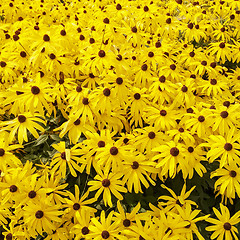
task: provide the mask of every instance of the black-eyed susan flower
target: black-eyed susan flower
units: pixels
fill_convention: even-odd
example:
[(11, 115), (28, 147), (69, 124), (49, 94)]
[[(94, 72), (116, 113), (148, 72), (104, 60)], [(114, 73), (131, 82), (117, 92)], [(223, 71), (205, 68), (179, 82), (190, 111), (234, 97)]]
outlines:
[(124, 175), (123, 178), (123, 183), (126, 183), (129, 192), (132, 192), (133, 189), (135, 193), (143, 192), (142, 191), (141, 183), (147, 188), (150, 186), (148, 182), (148, 181), (153, 185), (155, 185), (155, 182), (151, 179), (150, 174), (153, 173), (158, 173), (158, 170), (154, 168), (156, 164), (155, 162), (148, 161), (148, 160), (145, 155), (140, 153), (129, 156), (123, 162), (123, 167), (122, 171)]
[(92, 232), (85, 237), (88, 239), (92, 239), (92, 238), (101, 240), (108, 239), (112, 240), (113, 239), (118, 239), (123, 240), (124, 238), (123, 236), (119, 235), (119, 221), (113, 221), (113, 216), (114, 212), (112, 210), (107, 217), (104, 211), (101, 211), (101, 214), (99, 219), (96, 218), (92, 218), (91, 221), (92, 224), (89, 226), (89, 230)]
[(239, 211), (237, 212), (231, 217), (229, 211), (227, 207), (220, 203), (220, 208), (221, 212), (219, 211), (214, 207), (213, 210), (215, 214), (218, 219), (213, 218), (209, 218), (205, 220), (213, 224), (215, 224), (214, 225), (206, 227), (206, 230), (209, 231), (213, 232), (211, 236), (211, 239), (220, 238), (225, 238), (230, 240), (235, 239), (237, 240), (238, 238), (236, 234), (238, 231), (236, 227), (233, 225), (235, 225), (240, 222), (239, 216), (240, 212)]
[(89, 205), (96, 201), (96, 198), (86, 199), (87, 198), (89, 194), (89, 190), (85, 193), (80, 195), (79, 187), (76, 184), (75, 187), (75, 194), (74, 196), (71, 192), (67, 192), (67, 194), (70, 199), (66, 198), (65, 200), (67, 209), (65, 210), (67, 214), (71, 217), (76, 217), (76, 213), (82, 213), (82, 211), (84, 211), (90, 213), (92, 216), (92, 214), (97, 211), (91, 207), (87, 206), (88, 205)]
[[(168, 190), (172, 197), (168, 196), (160, 196), (159, 198), (160, 202), (158, 203), (161, 208), (164, 208), (164, 211), (167, 212), (171, 210), (172, 210), (177, 213), (177, 209), (176, 207), (178, 204), (181, 208), (185, 209), (187, 206), (188, 205), (196, 205), (196, 203), (195, 202), (191, 200), (187, 200), (191, 193), (195, 188), (195, 186), (190, 189), (190, 190), (186, 192), (186, 185), (185, 183), (181, 191), (180, 196), (177, 196), (172, 189), (169, 188), (162, 184), (161, 187)], [(165, 202), (161, 201), (163, 200), (167, 202)]]
[(119, 193), (122, 192), (126, 194), (127, 190), (123, 185), (123, 181), (119, 179), (121, 178), (123, 174), (119, 172), (120, 173), (114, 173), (110, 172), (109, 174), (99, 172), (98, 175), (95, 176), (93, 181), (89, 181), (87, 185), (90, 185), (89, 191), (93, 191), (97, 190), (96, 195), (95, 193), (95, 198), (98, 199), (102, 192), (103, 194), (103, 199), (105, 206), (109, 206), (112, 207), (112, 201), (111, 194), (113, 194), (117, 199), (122, 200), (123, 200), (123, 196)]
[(23, 144), (24, 141), (28, 142), (27, 130), (37, 139), (39, 136), (38, 131), (37, 133), (36, 129), (42, 132), (46, 131), (45, 130), (40, 124), (44, 125), (46, 124), (41, 115), (37, 114), (34, 115), (29, 112), (21, 114), (20, 114), (14, 119), (0, 123), (0, 126), (4, 128), (1, 129), (4, 130), (10, 131), (9, 136), (9, 142), (12, 142), (15, 138), (15, 134), (17, 134), (17, 138), (20, 144)]
[(53, 148), (54, 148), (59, 152), (54, 155), (50, 165), (50, 166), (54, 167), (52, 169), (53, 172), (59, 172), (60, 175), (64, 178), (66, 175), (67, 169), (67, 165), (72, 175), (76, 177), (77, 176), (76, 171), (76, 170), (80, 171), (81, 170), (79, 165), (77, 165), (81, 162), (83, 162), (78, 156), (78, 154), (77, 145), (70, 149), (66, 149), (65, 142), (61, 142), (58, 144), (53, 144)]
[(32, 236), (36, 236), (38, 233), (42, 235), (43, 231), (46, 232), (51, 233), (51, 229), (55, 229), (54, 223), (57, 222), (61, 222), (61, 220), (59, 217), (62, 213), (63, 212), (59, 211), (59, 206), (57, 205), (51, 205), (51, 203), (41, 201), (37, 203), (29, 202), (27, 206), (24, 206), (23, 211), (24, 209), (24, 218), (25, 222), (29, 227), (29, 231)]
[(235, 199), (236, 195), (239, 196), (240, 194), (239, 188), (240, 176), (240, 172), (239, 168), (234, 161), (232, 163), (223, 165), (223, 168), (219, 168), (215, 170), (215, 171), (211, 173), (211, 177), (219, 177), (215, 183), (214, 187), (216, 192), (218, 192), (217, 195), (221, 194), (222, 196), (222, 200), (227, 199), (228, 197), (232, 204), (232, 199)]

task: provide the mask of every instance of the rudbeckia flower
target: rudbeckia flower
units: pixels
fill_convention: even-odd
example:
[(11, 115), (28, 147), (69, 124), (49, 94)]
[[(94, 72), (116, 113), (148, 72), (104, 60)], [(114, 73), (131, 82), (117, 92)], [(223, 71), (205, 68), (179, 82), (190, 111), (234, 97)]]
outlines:
[(106, 216), (104, 211), (101, 211), (100, 218), (98, 219), (96, 218), (92, 218), (91, 221), (92, 224), (89, 227), (89, 229), (91, 233), (87, 234), (86, 238), (88, 239), (92, 239), (101, 240), (107, 239), (111, 240), (116, 239), (123, 240), (125, 239), (123, 236), (119, 235), (119, 220), (115, 221), (113, 221), (113, 216), (114, 212), (112, 211), (109, 213), (107, 217)]
[(52, 205), (51, 203), (44, 201), (45, 202), (41, 201), (37, 203), (29, 202), (27, 206), (24, 206), (23, 211), (24, 209), (24, 220), (26, 225), (29, 226), (28, 230), (29, 232), (32, 236), (36, 236), (37, 234), (41, 234), (44, 232), (51, 233), (53, 228), (54, 230), (55, 228), (55, 223), (61, 222), (61, 220), (59, 216), (62, 215), (62, 211), (59, 211), (59, 206), (57, 205)]
[(205, 220), (215, 225), (206, 227), (206, 230), (209, 231), (213, 232), (210, 239), (214, 239), (218, 238), (223, 239), (225, 236), (225, 238), (230, 240), (234, 239), (237, 240), (238, 238), (239, 237), (235, 234), (239, 232), (238, 231), (236, 227), (234, 225), (238, 224), (240, 221), (240, 211), (236, 212), (231, 218), (229, 211), (227, 207), (220, 203), (220, 208), (221, 212), (219, 211), (214, 207), (213, 206), (213, 210), (215, 214), (218, 219), (213, 218), (209, 218)]
[[(188, 205), (195, 205), (196, 207), (196, 203), (191, 200), (187, 200), (191, 193), (195, 188), (195, 186), (190, 189), (190, 190), (186, 192), (186, 185), (185, 183), (181, 191), (180, 196), (177, 196), (172, 189), (169, 188), (162, 184), (161, 187), (169, 191), (169, 192), (172, 196), (173, 197), (167, 196), (161, 196), (157, 199), (161, 201), (158, 203), (159, 207), (163, 208), (166, 213), (171, 210), (172, 211), (176, 212), (179, 210), (175, 207), (178, 205), (183, 209), (186, 209)], [(167, 202), (163, 202), (162, 200), (166, 201)]]
[(72, 175), (75, 177), (77, 176), (76, 170), (80, 171), (81, 170), (79, 165), (78, 165), (80, 162), (84, 162), (78, 157), (78, 154), (77, 145), (70, 149), (66, 149), (65, 144), (65, 142), (61, 142), (58, 144), (53, 144), (53, 148), (54, 148), (59, 152), (54, 155), (50, 165), (50, 166), (54, 167), (52, 169), (53, 172), (59, 172), (60, 175), (64, 178), (65, 178), (67, 169), (66, 167), (68, 166)]
[(121, 173), (114, 173), (110, 172), (109, 174), (104, 174), (100, 171), (94, 178), (95, 180), (87, 182), (89, 186), (90, 185), (89, 191), (93, 191), (98, 190), (96, 194), (95, 195), (96, 200), (101, 194), (103, 191), (103, 199), (105, 206), (109, 206), (112, 207), (112, 203), (111, 194), (113, 194), (117, 199), (122, 200), (123, 200), (123, 196), (118, 192), (122, 192), (126, 193), (127, 189), (123, 186), (123, 181), (119, 179), (121, 178), (123, 174)]
[(235, 199), (236, 195), (240, 197), (240, 170), (238, 166), (237, 166), (235, 162), (230, 163), (232, 164), (226, 164), (221, 168), (216, 169), (215, 171), (211, 173), (211, 178), (215, 177), (219, 177), (214, 186), (216, 192), (217, 190), (217, 195), (221, 194), (222, 196), (222, 200), (229, 198), (230, 202), (233, 203), (232, 199)]
[(15, 137), (16, 132), (17, 134), (17, 138), (20, 144), (23, 144), (23, 141), (28, 141), (27, 130), (33, 135), (36, 139), (40, 137), (36, 129), (42, 132), (46, 131), (45, 130), (39, 123), (41, 123), (45, 126), (45, 121), (43, 120), (41, 115), (37, 114), (32, 115), (32, 114), (28, 112), (28, 113), (19, 114), (15, 119), (7, 121), (0, 123), (0, 126), (2, 126), (2, 130), (10, 131), (9, 136), (9, 142), (13, 141)]

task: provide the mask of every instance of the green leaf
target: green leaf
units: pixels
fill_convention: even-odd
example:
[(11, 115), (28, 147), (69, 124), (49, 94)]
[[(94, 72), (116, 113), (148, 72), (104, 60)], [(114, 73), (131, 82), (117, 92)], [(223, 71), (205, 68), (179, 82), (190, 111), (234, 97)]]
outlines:
[(48, 135), (44, 135), (46, 134), (42, 135), (37, 139), (35, 144), (32, 146), (37, 146), (42, 144), (48, 140)]

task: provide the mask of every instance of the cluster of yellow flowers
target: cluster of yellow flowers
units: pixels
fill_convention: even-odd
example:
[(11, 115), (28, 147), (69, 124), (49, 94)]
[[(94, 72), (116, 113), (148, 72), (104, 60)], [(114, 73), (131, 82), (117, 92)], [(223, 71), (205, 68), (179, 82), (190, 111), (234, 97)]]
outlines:
[[(231, 216), (226, 205), (240, 198), (240, 127), (239, 123), (240, 69), (240, 2), (232, 0), (219, 1), (191, 0), (150, 1), (104, 0), (69, 1), (47, 0), (1, 0), (0, 5), (0, 115), (0, 221), (5, 239), (31, 239), (40, 236), (46, 240), (87, 239), (151, 240), (156, 239), (204, 239), (195, 223), (205, 220), (213, 224), (205, 229), (212, 232), (211, 239), (238, 239), (236, 226), (240, 221), (240, 211)], [(179, 196), (164, 184), (158, 187), (168, 191), (172, 196), (159, 196), (158, 207), (149, 203), (149, 210), (145, 210), (138, 204), (128, 209), (120, 202), (126, 193), (142, 193), (159, 179), (164, 183), (166, 179), (172, 179), (180, 173), (185, 181), (196, 175), (204, 177), (205, 172), (217, 179), (214, 186), (216, 196), (221, 195), (220, 213), (215, 207), (213, 210), (218, 220), (202, 214), (195, 202), (188, 199), (194, 187), (187, 191), (185, 183)], [(57, 151), (52, 158), (40, 164), (33, 164), (30, 158), (25, 164), (15, 154), (20, 151), (24, 152), (24, 146), (32, 138), (38, 139), (47, 133), (48, 119), (62, 116), (54, 131), (62, 140), (50, 146)], [(74, 194), (67, 188), (66, 178), (68, 174), (76, 177), (83, 173), (95, 173), (94, 178), (86, 182), (86, 192), (81, 193), (76, 183)], [(107, 213), (91, 207), (94, 201), (111, 208)], [(206, 166), (216, 163), (218, 169), (210, 172)], [(63, 140), (66, 135), (70, 143)], [(94, 197), (88, 197), (94, 192)]]

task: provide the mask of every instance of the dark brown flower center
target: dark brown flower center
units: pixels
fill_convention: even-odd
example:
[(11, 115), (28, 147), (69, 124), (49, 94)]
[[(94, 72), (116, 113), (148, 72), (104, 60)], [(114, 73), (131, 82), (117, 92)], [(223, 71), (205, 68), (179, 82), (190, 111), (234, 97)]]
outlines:
[(236, 171), (232, 170), (229, 172), (229, 175), (232, 177), (236, 177), (237, 173)]
[(193, 29), (193, 23), (189, 23), (188, 26), (189, 29)]
[(106, 179), (102, 180), (102, 186), (105, 187), (109, 187), (110, 185), (110, 180), (109, 179)]
[(175, 64), (171, 64), (170, 67), (173, 71), (174, 70), (176, 69), (176, 65)]
[(18, 120), (20, 123), (24, 123), (26, 121), (26, 117), (24, 115), (20, 115), (18, 116)]
[(224, 149), (227, 151), (231, 151), (233, 147), (231, 143), (227, 143), (224, 145)]
[(110, 154), (113, 155), (117, 155), (118, 153), (118, 148), (116, 147), (111, 147), (110, 150)]
[(117, 10), (121, 10), (122, 8), (123, 7), (119, 4), (117, 4), (116, 7)]
[(50, 59), (54, 60), (56, 57), (56, 55), (52, 53), (49, 55)]
[(79, 210), (80, 208), (80, 204), (78, 203), (74, 203), (73, 206), (74, 211), (75, 210)]
[(195, 55), (195, 53), (193, 51), (189, 53), (190, 58), (191, 57), (194, 57)]
[(154, 139), (156, 135), (152, 130), (151, 132), (149, 132), (148, 136), (150, 139)]
[(66, 153), (64, 152), (61, 153), (61, 158), (64, 160), (66, 160)]
[(74, 125), (78, 126), (80, 123), (80, 119), (76, 119), (78, 120), (74, 121)]
[(223, 226), (225, 230), (231, 230), (231, 226), (232, 227), (230, 223), (228, 222), (226, 222), (226, 224), (225, 222)]
[(166, 81), (166, 77), (162, 75), (163, 76), (159, 77), (159, 81), (162, 83), (164, 83)]
[(184, 129), (182, 127), (177, 130), (182, 133), (183, 131), (184, 133)]
[(132, 27), (131, 31), (134, 33), (138, 32), (137, 31), (137, 29), (134, 25), (134, 27)]
[(43, 36), (43, 40), (46, 42), (50, 41), (50, 37), (46, 34)]
[(41, 219), (44, 215), (43, 211), (39, 210), (35, 213), (35, 217), (38, 219)]
[(86, 226), (81, 229), (83, 230), (81, 230), (83, 235), (87, 235), (89, 232), (88, 226), (87, 228)]
[(21, 57), (25, 58), (27, 54), (26, 53), (25, 51), (21, 51), (20, 54)]
[(133, 170), (134, 169), (138, 169), (139, 167), (139, 163), (136, 161), (134, 161), (131, 166)]
[(6, 236), (6, 240), (12, 240), (12, 234), (10, 233), (9, 232)]
[(105, 88), (103, 91), (104, 96), (110, 96), (111, 91), (110, 90), (109, 88)]
[(188, 108), (187, 111), (187, 113), (193, 113), (193, 109), (192, 108)]
[(141, 67), (142, 70), (145, 71), (149, 68), (148, 67), (147, 64), (143, 64)]
[(33, 190), (28, 193), (28, 197), (32, 199), (35, 198), (37, 193)]
[(216, 85), (217, 84), (217, 80), (215, 79), (211, 79), (210, 81), (211, 85)]
[(1, 61), (0, 64), (1, 67), (6, 67), (7, 63), (3, 61)]
[(105, 230), (101, 232), (103, 233), (101, 235), (103, 239), (108, 239), (110, 236), (109, 232)]
[(105, 147), (105, 142), (103, 141), (99, 141), (98, 144), (99, 149), (100, 148)]
[(129, 227), (131, 225), (131, 221), (129, 219), (125, 219), (123, 220), (123, 224), (125, 227)]
[(139, 93), (135, 93), (134, 96), (135, 99), (138, 100), (142, 97), (141, 96)]
[(209, 65), (213, 68), (215, 68), (217, 64), (214, 62), (213, 62)]
[(223, 104), (223, 106), (226, 106), (228, 108), (230, 106), (230, 102), (228, 101), (224, 101)]
[(166, 116), (167, 115), (167, 111), (165, 110), (161, 110), (160, 113), (161, 116)]
[(181, 87), (182, 92), (187, 92), (188, 91), (188, 87), (184, 85), (183, 85), (182, 89)]
[(225, 48), (225, 43), (223, 42), (222, 41), (219, 45), (220, 48)]
[(82, 88), (79, 84), (76, 88), (77, 93), (78, 92), (81, 92), (82, 90)]
[(65, 30), (61, 30), (60, 34), (63, 36), (67, 35), (66, 34), (66, 31)]
[(2, 148), (0, 148), (0, 157), (4, 155), (5, 154), (5, 150)]
[(84, 105), (88, 105), (89, 103), (89, 102), (88, 98), (83, 98), (82, 102)]
[(11, 185), (9, 189), (10, 189), (10, 193), (11, 191), (12, 193), (17, 191), (18, 189), (16, 185)]
[(179, 155), (179, 149), (175, 147), (174, 147), (170, 149), (170, 154), (175, 157)]
[(32, 94), (36, 95), (40, 93), (40, 91), (39, 87), (35, 86), (34, 85), (31, 89)]
[(116, 80), (116, 82), (119, 86), (120, 85), (123, 83), (123, 79), (120, 77), (119, 76)]
[(191, 153), (194, 151), (194, 148), (190, 146), (189, 148), (188, 146), (188, 152)]
[(220, 114), (221, 117), (223, 118), (227, 118), (229, 114), (228, 113), (227, 111), (222, 111)]
[(207, 64), (207, 61), (204, 60), (200, 63), (204, 66), (208, 65)]
[(148, 57), (153, 57), (154, 55), (154, 53), (153, 52), (149, 52), (148, 55)]
[(198, 117), (198, 121), (200, 122), (204, 122), (205, 121), (205, 117), (201, 115), (201, 116)]
[(100, 50), (98, 53), (98, 56), (102, 58), (105, 57), (106, 54), (104, 50)]

